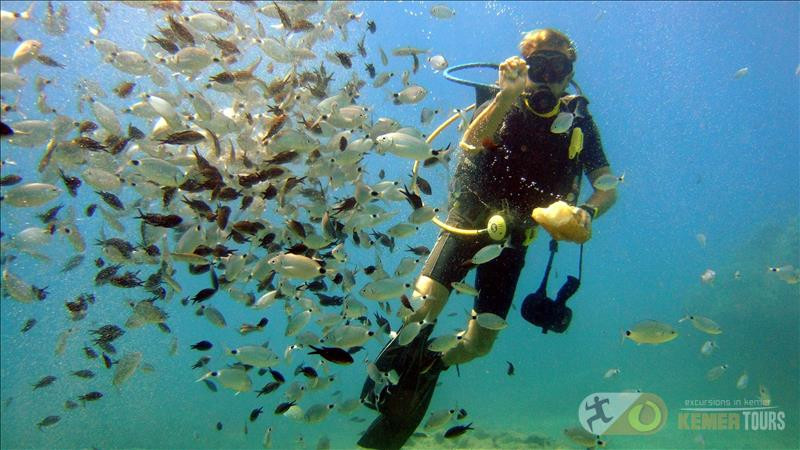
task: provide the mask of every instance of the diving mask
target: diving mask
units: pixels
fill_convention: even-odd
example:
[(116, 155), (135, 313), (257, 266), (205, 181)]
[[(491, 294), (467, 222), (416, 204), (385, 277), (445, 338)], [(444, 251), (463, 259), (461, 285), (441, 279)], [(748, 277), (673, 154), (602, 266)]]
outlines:
[(561, 81), (572, 72), (573, 68), (572, 61), (563, 53), (556, 51), (539, 51), (532, 54), (525, 59), (528, 69), (528, 76), (531, 81), (538, 83), (556, 83)]

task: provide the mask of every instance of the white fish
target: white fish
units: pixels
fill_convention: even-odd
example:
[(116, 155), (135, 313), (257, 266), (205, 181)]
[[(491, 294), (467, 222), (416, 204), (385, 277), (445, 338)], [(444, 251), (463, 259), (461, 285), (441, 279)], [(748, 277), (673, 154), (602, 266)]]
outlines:
[(151, 70), (151, 66), (148, 60), (142, 55), (134, 51), (124, 50), (125, 51), (114, 52), (110, 53), (107, 59), (114, 67), (123, 72), (133, 75), (140, 76), (149, 74)]
[(506, 245), (505, 243), (500, 243), (496, 244), (491, 244), (484, 247), (478, 250), (469, 261), (471, 264), (478, 265), (483, 264), (492, 260), (499, 256)]
[(438, 154), (438, 151), (432, 149), (430, 145), (422, 139), (411, 135), (399, 132), (392, 132), (377, 137), (375, 141), (378, 152), (383, 153), (388, 152), (402, 158), (406, 158), (414, 160), (424, 160)]
[(304, 280), (310, 280), (324, 274), (325, 270), (319, 263), (312, 259), (303, 255), (299, 255), (288, 253), (284, 253), (276, 256), (269, 260), (269, 264), (280, 274), (287, 277)]
[(229, 23), (218, 15), (209, 13), (197, 13), (186, 18), (189, 25), (193, 28), (208, 33), (217, 33), (222, 32), (228, 29)]
[(414, 224), (404, 223), (399, 223), (387, 229), (386, 234), (391, 237), (400, 238), (407, 237), (412, 235), (419, 230), (419, 226)]
[(268, 449), (272, 447), (272, 436), (273, 428), (271, 427), (267, 427), (265, 431), (264, 435), (262, 439), (262, 446), (264, 449)]
[(740, 79), (747, 75), (749, 73), (749, 69), (748, 67), (744, 67), (739, 69), (734, 73), (733, 78), (736, 79)]
[(651, 344), (653, 345), (665, 343), (677, 338), (678, 334), (669, 324), (652, 320), (644, 320), (634, 325), (631, 329), (627, 330), (623, 333), (623, 338), (627, 338), (639, 344)]
[(476, 288), (466, 283), (462, 282), (452, 282), (451, 285), (457, 292), (467, 295), (472, 296), (478, 296), (479, 292)]
[(419, 333), (424, 322), (420, 321), (418, 322), (413, 322), (405, 324), (400, 330), (397, 334), (397, 341), (400, 346), (404, 346), (409, 344)]
[(679, 323), (686, 320), (690, 320), (693, 326), (697, 329), (705, 333), (714, 335), (722, 333), (721, 327), (717, 323), (710, 319), (706, 317), (694, 315), (690, 314), (680, 319)]
[(381, 87), (387, 83), (394, 76), (394, 72), (381, 72), (374, 78), (372, 86), (376, 88)]
[(233, 356), (240, 362), (260, 368), (267, 368), (272, 367), (280, 363), (280, 359), (277, 354), (267, 347), (259, 346), (243, 346), (232, 350), (226, 349), (226, 353)]
[(718, 379), (724, 374), (728, 367), (727, 363), (714, 367), (707, 372), (706, 377), (709, 381), (713, 381)]
[(119, 190), (122, 185), (118, 176), (100, 168), (90, 166), (85, 169), (82, 175), (84, 182), (97, 190), (109, 192), (114, 192)]
[(226, 322), (224, 317), (220, 311), (215, 308), (210, 306), (206, 306), (203, 311), (203, 315), (207, 318), (210, 323), (220, 328), (226, 328)]
[(700, 352), (702, 355), (707, 357), (711, 355), (712, 354), (714, 350), (718, 349), (718, 345), (713, 341), (709, 340), (705, 341), (701, 347)]
[(170, 186), (174, 187), (178, 186), (184, 181), (185, 175), (182, 169), (164, 160), (157, 158), (142, 158), (129, 161), (134, 170), (145, 178), (157, 184), (164, 186)]
[(448, 19), (453, 17), (457, 13), (453, 9), (445, 5), (434, 5), (430, 10), (430, 14), (434, 17), (440, 19)]
[(351, 398), (339, 403), (337, 406), (337, 411), (343, 414), (349, 414), (353, 412), (361, 406), (361, 400), (358, 398)]
[(293, 336), (300, 332), (309, 322), (313, 311), (308, 309), (299, 312), (290, 318), (288, 322), (286, 327), (285, 336)]
[(16, 73), (6, 72), (2, 72), (0, 75), (0, 90), (7, 91), (17, 91), (24, 87), (26, 83), (26, 79), (20, 75)]
[(279, 297), (280, 291), (278, 290), (272, 290), (262, 295), (252, 306), (253, 308), (257, 309), (261, 309), (266, 308), (270, 306), (276, 302)]
[(701, 233), (696, 234), (696, 238), (701, 248), (705, 248), (707, 242), (707, 238), (705, 234)]
[(92, 99), (91, 102), (91, 106), (94, 114), (99, 124), (113, 135), (118, 136), (122, 134), (121, 126), (113, 110), (99, 101)]
[(35, 207), (40, 206), (58, 197), (62, 190), (53, 185), (44, 183), (28, 183), (11, 189), (4, 193), (2, 201), (3, 204), (18, 207)]
[(620, 374), (621, 370), (618, 368), (611, 368), (606, 371), (603, 378), (605, 379), (609, 379), (616, 376)]
[(747, 373), (748, 372), (743, 372), (739, 377), (737, 380), (736, 387), (737, 389), (742, 390), (746, 389), (748, 385), (749, 381), (749, 377)]
[(611, 174), (606, 174), (602, 175), (596, 179), (593, 183), (593, 187), (598, 190), (602, 191), (606, 191), (611, 190), (616, 188), (618, 184), (624, 182), (625, 173), (619, 176)]
[(131, 378), (140, 364), (142, 359), (142, 352), (134, 352), (124, 355), (116, 365), (116, 369), (113, 378), (112, 385), (119, 387), (126, 381)]
[(551, 132), (557, 134), (562, 134), (567, 132), (571, 127), (573, 123), (575, 116), (573, 113), (565, 111), (558, 114), (552, 123), (550, 129)]
[(12, 64), (18, 69), (31, 61), (39, 55), (42, 47), (42, 43), (36, 40), (25, 40), (18, 45), (12, 56)]
[(37, 296), (33, 289), (31, 284), (29, 284), (16, 275), (12, 273), (6, 268), (2, 271), (2, 289), (4, 294), (22, 303), (30, 303), (37, 299)]
[(401, 297), (405, 291), (411, 287), (410, 283), (404, 283), (402, 280), (387, 278), (381, 280), (373, 281), (365, 285), (360, 291), (360, 295), (367, 299), (377, 301), (385, 301)]
[(67, 343), (68, 338), (77, 331), (77, 328), (69, 328), (61, 333), (58, 337), (56, 343), (54, 354), (58, 356), (62, 355), (66, 349)]
[(493, 313), (484, 312), (486, 313), (480, 313), (473, 317), (481, 327), (492, 330), (498, 331), (503, 329), (507, 327), (508, 325), (507, 321), (501, 317)]
[(332, 404), (315, 404), (308, 408), (304, 414), (304, 418), (307, 423), (313, 424), (318, 423), (324, 420), (328, 415), (330, 411), (334, 409), (336, 405), (331, 403)]
[(432, 412), (425, 424), (424, 427), (425, 432), (433, 432), (443, 427), (448, 423), (449, 423), (456, 412), (456, 409), (445, 409), (441, 410)]
[(415, 85), (411, 85), (398, 92), (393, 94), (393, 102), (395, 105), (406, 104), (416, 104), (423, 100), (427, 94), (427, 89), (421, 86)]
[(207, 373), (197, 380), (197, 382), (210, 378), (218, 382), (223, 386), (236, 392), (237, 395), (242, 392), (247, 392), (252, 390), (252, 383), (245, 370), (236, 368), (232, 369), (226, 368)]
[(427, 59), (428, 62), (434, 70), (436, 72), (444, 70), (448, 67), (448, 62), (443, 55), (436, 55), (428, 58)]
[(430, 342), (427, 347), (431, 351), (436, 352), (443, 353), (455, 347), (464, 337), (460, 334), (448, 334), (439, 336)]
[(207, 67), (217, 60), (210, 51), (204, 48), (192, 47), (185, 47), (175, 54), (171, 62), (178, 71), (186, 75), (193, 76)]
[(705, 284), (709, 284), (713, 285), (713, 282), (716, 276), (716, 272), (715, 271), (711, 269), (707, 269), (701, 276), (701, 282)]
[(418, 258), (407, 257), (403, 257), (396, 268), (394, 275), (397, 277), (403, 277), (409, 274), (414, 270), (421, 260)]
[(767, 407), (771, 405), (771, 397), (770, 393), (768, 389), (765, 385), (761, 384), (760, 386), (759, 384), (759, 397), (761, 401), (761, 406)]

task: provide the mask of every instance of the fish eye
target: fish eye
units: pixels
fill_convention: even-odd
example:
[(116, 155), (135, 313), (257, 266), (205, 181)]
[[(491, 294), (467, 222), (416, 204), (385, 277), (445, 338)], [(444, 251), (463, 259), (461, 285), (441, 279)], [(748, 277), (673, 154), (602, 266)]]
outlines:
[(140, 161), (136, 160), (131, 160), (131, 164), (135, 166), (138, 166), (140, 163)]
[(630, 330), (626, 330), (625, 334), (626, 336), (630, 336), (631, 335), (631, 331)]
[(215, 377), (219, 376), (219, 372), (216, 371), (212, 371), (210, 375), (214, 377)]

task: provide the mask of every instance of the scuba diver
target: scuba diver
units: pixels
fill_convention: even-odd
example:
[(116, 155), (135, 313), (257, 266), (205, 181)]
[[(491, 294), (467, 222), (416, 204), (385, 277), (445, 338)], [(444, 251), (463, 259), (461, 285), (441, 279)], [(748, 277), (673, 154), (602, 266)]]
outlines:
[[(584, 204), (566, 209), (573, 227), (571, 232), (560, 233), (547, 228), (553, 238), (547, 271), (539, 291), (526, 297), (520, 310), (525, 319), (547, 331), (564, 332), (573, 314), (564, 302), (578, 287), (580, 280), (570, 276), (554, 302), (546, 296), (546, 283), (558, 239), (582, 244), (591, 237), (591, 223), (610, 208), (616, 200), (615, 188), (598, 189), (594, 182), (603, 175), (609, 178), (611, 171), (603, 150), (598, 130), (587, 108), (588, 100), (580, 95), (567, 95), (566, 90), (574, 75), (573, 67), (577, 56), (574, 44), (566, 35), (556, 29), (539, 29), (527, 33), (519, 45), (522, 57), (510, 57), (499, 65), (496, 95), (479, 106), (460, 143), (461, 152), (451, 188), (447, 220), (415, 284), (412, 303), (422, 304), (403, 318), (404, 324), (397, 336), (386, 345), (374, 363), (379, 374), (397, 373), (394, 380), (384, 381), (372, 371), (362, 390), (362, 403), (380, 413), (357, 443), (366, 448), (392, 449), (402, 447), (425, 415), (440, 373), (448, 368), (488, 354), (500, 331), (479, 325), (478, 315), (490, 313), (506, 319), (524, 263), (527, 247), (535, 236), (537, 222), (532, 217), (532, 210), (563, 201), (565, 206), (577, 204), (582, 174), (586, 174), (595, 189)], [(471, 317), (457, 344), (441, 354), (427, 349), (436, 319), (446, 304), (453, 283), (462, 281), (472, 267), (476, 268), (476, 296)], [(504, 217), (504, 243), (500, 255), (475, 267), (471, 257), (494, 241), (486, 233), (460, 233), (455, 230), (481, 228), (497, 213)], [(398, 340), (407, 326), (419, 330), (412, 341), (403, 346)]]

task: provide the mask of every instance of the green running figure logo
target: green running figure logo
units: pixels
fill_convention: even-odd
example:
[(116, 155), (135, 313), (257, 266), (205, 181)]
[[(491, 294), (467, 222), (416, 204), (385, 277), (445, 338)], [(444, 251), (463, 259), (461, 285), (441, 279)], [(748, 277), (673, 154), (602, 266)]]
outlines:
[(665, 403), (659, 396), (649, 393), (618, 393), (594, 393), (589, 395), (582, 400), (578, 410), (579, 421), (585, 430), (595, 435), (643, 435), (652, 434), (660, 430), (666, 422), (668, 413)]

